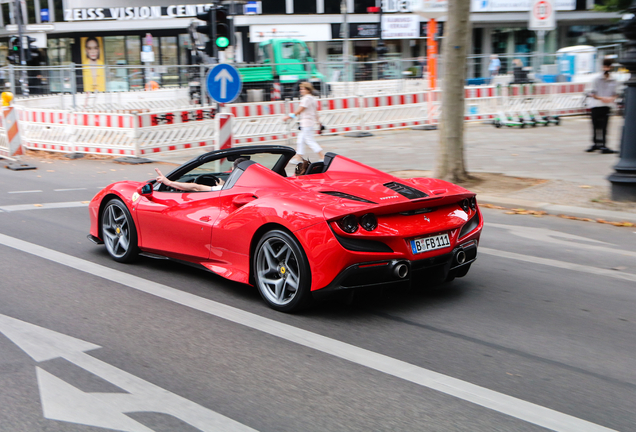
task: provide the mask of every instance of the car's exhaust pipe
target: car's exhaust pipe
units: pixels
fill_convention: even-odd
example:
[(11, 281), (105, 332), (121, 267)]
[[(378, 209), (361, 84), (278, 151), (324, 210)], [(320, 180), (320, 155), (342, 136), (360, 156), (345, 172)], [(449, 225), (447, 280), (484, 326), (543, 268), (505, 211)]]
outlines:
[(461, 250), (458, 250), (455, 256), (455, 259), (458, 264), (463, 264), (466, 260), (466, 255), (463, 249), (459, 249)]
[(408, 274), (409, 270), (408, 266), (404, 263), (398, 263), (393, 267), (393, 272), (395, 276), (401, 279), (404, 279)]

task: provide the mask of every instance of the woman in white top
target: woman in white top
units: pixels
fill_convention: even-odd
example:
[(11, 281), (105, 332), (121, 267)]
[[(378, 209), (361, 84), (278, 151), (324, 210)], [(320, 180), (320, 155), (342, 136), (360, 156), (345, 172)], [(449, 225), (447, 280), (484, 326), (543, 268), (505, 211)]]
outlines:
[(305, 143), (324, 160), (324, 154), (323, 150), (314, 138), (314, 128), (316, 124), (320, 124), (317, 107), (317, 102), (313, 95), (314, 89), (311, 83), (303, 81), (300, 85), (301, 100), (299, 109), (294, 113), (288, 116), (285, 116), (283, 120), (285, 121), (293, 117), (299, 116), (300, 130), (297, 142), (297, 156), (304, 160)]

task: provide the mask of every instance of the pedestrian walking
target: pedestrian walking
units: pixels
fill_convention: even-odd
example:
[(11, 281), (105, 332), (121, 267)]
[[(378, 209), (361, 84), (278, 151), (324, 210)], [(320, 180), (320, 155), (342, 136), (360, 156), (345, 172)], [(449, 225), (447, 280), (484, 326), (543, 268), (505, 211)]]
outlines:
[(301, 99), (299, 108), (296, 112), (284, 117), (283, 120), (286, 121), (292, 118), (299, 117), (300, 130), (297, 142), (297, 156), (304, 160), (305, 145), (307, 145), (323, 159), (325, 155), (322, 148), (318, 144), (314, 137), (314, 128), (316, 124), (320, 124), (317, 107), (317, 101), (313, 95), (315, 90), (310, 82), (301, 82), (300, 87)]
[(611, 149), (606, 146), (606, 139), (610, 110), (617, 96), (617, 82), (610, 77), (610, 72), (613, 61), (610, 59), (603, 60), (603, 74), (594, 80), (591, 95), (591, 114), (593, 133), (592, 139), (593, 145), (585, 151), (592, 152), (599, 149), (603, 154), (614, 153), (618, 152)]
[(490, 58), (491, 59), (489, 65), (489, 72), (491, 80), (492, 82), (492, 78), (498, 75), (501, 66), (501, 62), (496, 54), (492, 54)]

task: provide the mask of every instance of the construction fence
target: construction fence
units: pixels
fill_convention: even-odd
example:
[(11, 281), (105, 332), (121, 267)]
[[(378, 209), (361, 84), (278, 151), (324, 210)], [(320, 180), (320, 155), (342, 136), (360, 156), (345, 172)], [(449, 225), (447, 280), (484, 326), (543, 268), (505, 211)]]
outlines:
[[(184, 106), (179, 108), (149, 108), (129, 111), (119, 109), (106, 112), (52, 108), (41, 102), (48, 98), (58, 99), (60, 95), (17, 100), (16, 107), (23, 146), (29, 149), (71, 153), (102, 154), (142, 157), (147, 155), (199, 148), (211, 150), (219, 146), (215, 141), (217, 105)], [(321, 121), (326, 128), (325, 134), (380, 131), (439, 123), (441, 114), (441, 90), (432, 90), (381, 95), (320, 98), (318, 104)], [(585, 113), (585, 84), (554, 83), (550, 84), (499, 86), (472, 86), (465, 89), (465, 121), (489, 120), (496, 117), (526, 113), (557, 116)], [(292, 139), (298, 134), (298, 124), (294, 121), (282, 121), (285, 115), (298, 109), (299, 100), (288, 100), (227, 105), (220, 109), (234, 117), (232, 130), (235, 146), (259, 143), (278, 143)], [(166, 89), (147, 93), (164, 95), (159, 100), (178, 96), (175, 90)], [(6, 149), (6, 138), (0, 138), (0, 154)], [(136, 92), (120, 94), (133, 100)], [(6, 137), (6, 131), (0, 126), (0, 137)]]
[[(236, 102), (241, 103), (291, 99), (299, 97), (298, 82), (309, 81), (313, 83), (321, 97), (341, 97), (426, 91), (430, 85), (425, 57), (403, 58), (396, 54), (388, 54), (382, 60), (358, 61), (353, 57), (347, 61), (342, 56), (332, 55), (325, 62), (303, 62), (290, 60), (290, 63), (268, 64), (234, 64), (242, 76), (243, 90)], [(53, 95), (70, 95), (59, 108), (66, 109), (71, 106), (75, 109), (94, 108), (94, 98), (85, 95), (113, 94), (135, 92), (153, 92), (159, 90), (181, 90), (184, 104), (208, 105), (209, 101), (205, 97), (205, 77), (212, 65), (83, 65), (69, 64), (60, 66), (24, 67), (12, 65), (0, 68), (0, 87), (11, 92), (18, 97)], [(499, 55), (501, 66), (499, 76), (490, 77), (488, 71), (489, 56), (473, 55), (466, 58), (467, 85), (503, 85), (529, 83), (537, 84), (572, 80), (569, 76), (559, 75), (557, 54), (516, 53)], [(620, 45), (611, 45), (599, 50), (598, 62), (605, 55), (620, 55)], [(438, 62), (438, 78), (436, 87), (440, 87), (444, 74), (441, 58)], [(523, 67), (523, 74), (513, 74), (515, 60)], [(111, 95), (110, 100), (118, 99)]]

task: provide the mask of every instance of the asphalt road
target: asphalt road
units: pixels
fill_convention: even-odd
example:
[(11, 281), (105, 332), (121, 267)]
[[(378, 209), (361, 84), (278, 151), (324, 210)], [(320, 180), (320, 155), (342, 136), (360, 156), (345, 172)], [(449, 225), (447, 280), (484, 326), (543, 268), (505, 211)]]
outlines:
[(254, 289), (184, 265), (144, 258), (130, 266), (111, 261), (104, 248), (86, 240), (89, 225), (86, 202), (107, 183), (124, 178), (143, 179), (152, 177), (152, 166), (126, 166), (100, 161), (41, 162), (37, 171), (14, 172), (0, 168), (0, 400), (0, 431), (192, 431), (196, 430), (319, 431), (567, 431), (636, 430), (634, 399), (636, 392), (636, 232), (632, 229), (547, 217), (508, 215), (496, 210), (484, 210), (485, 223), (478, 259), (468, 275), (433, 293), (420, 291), (371, 293), (355, 298), (353, 302), (330, 301), (293, 316), (269, 310)]

